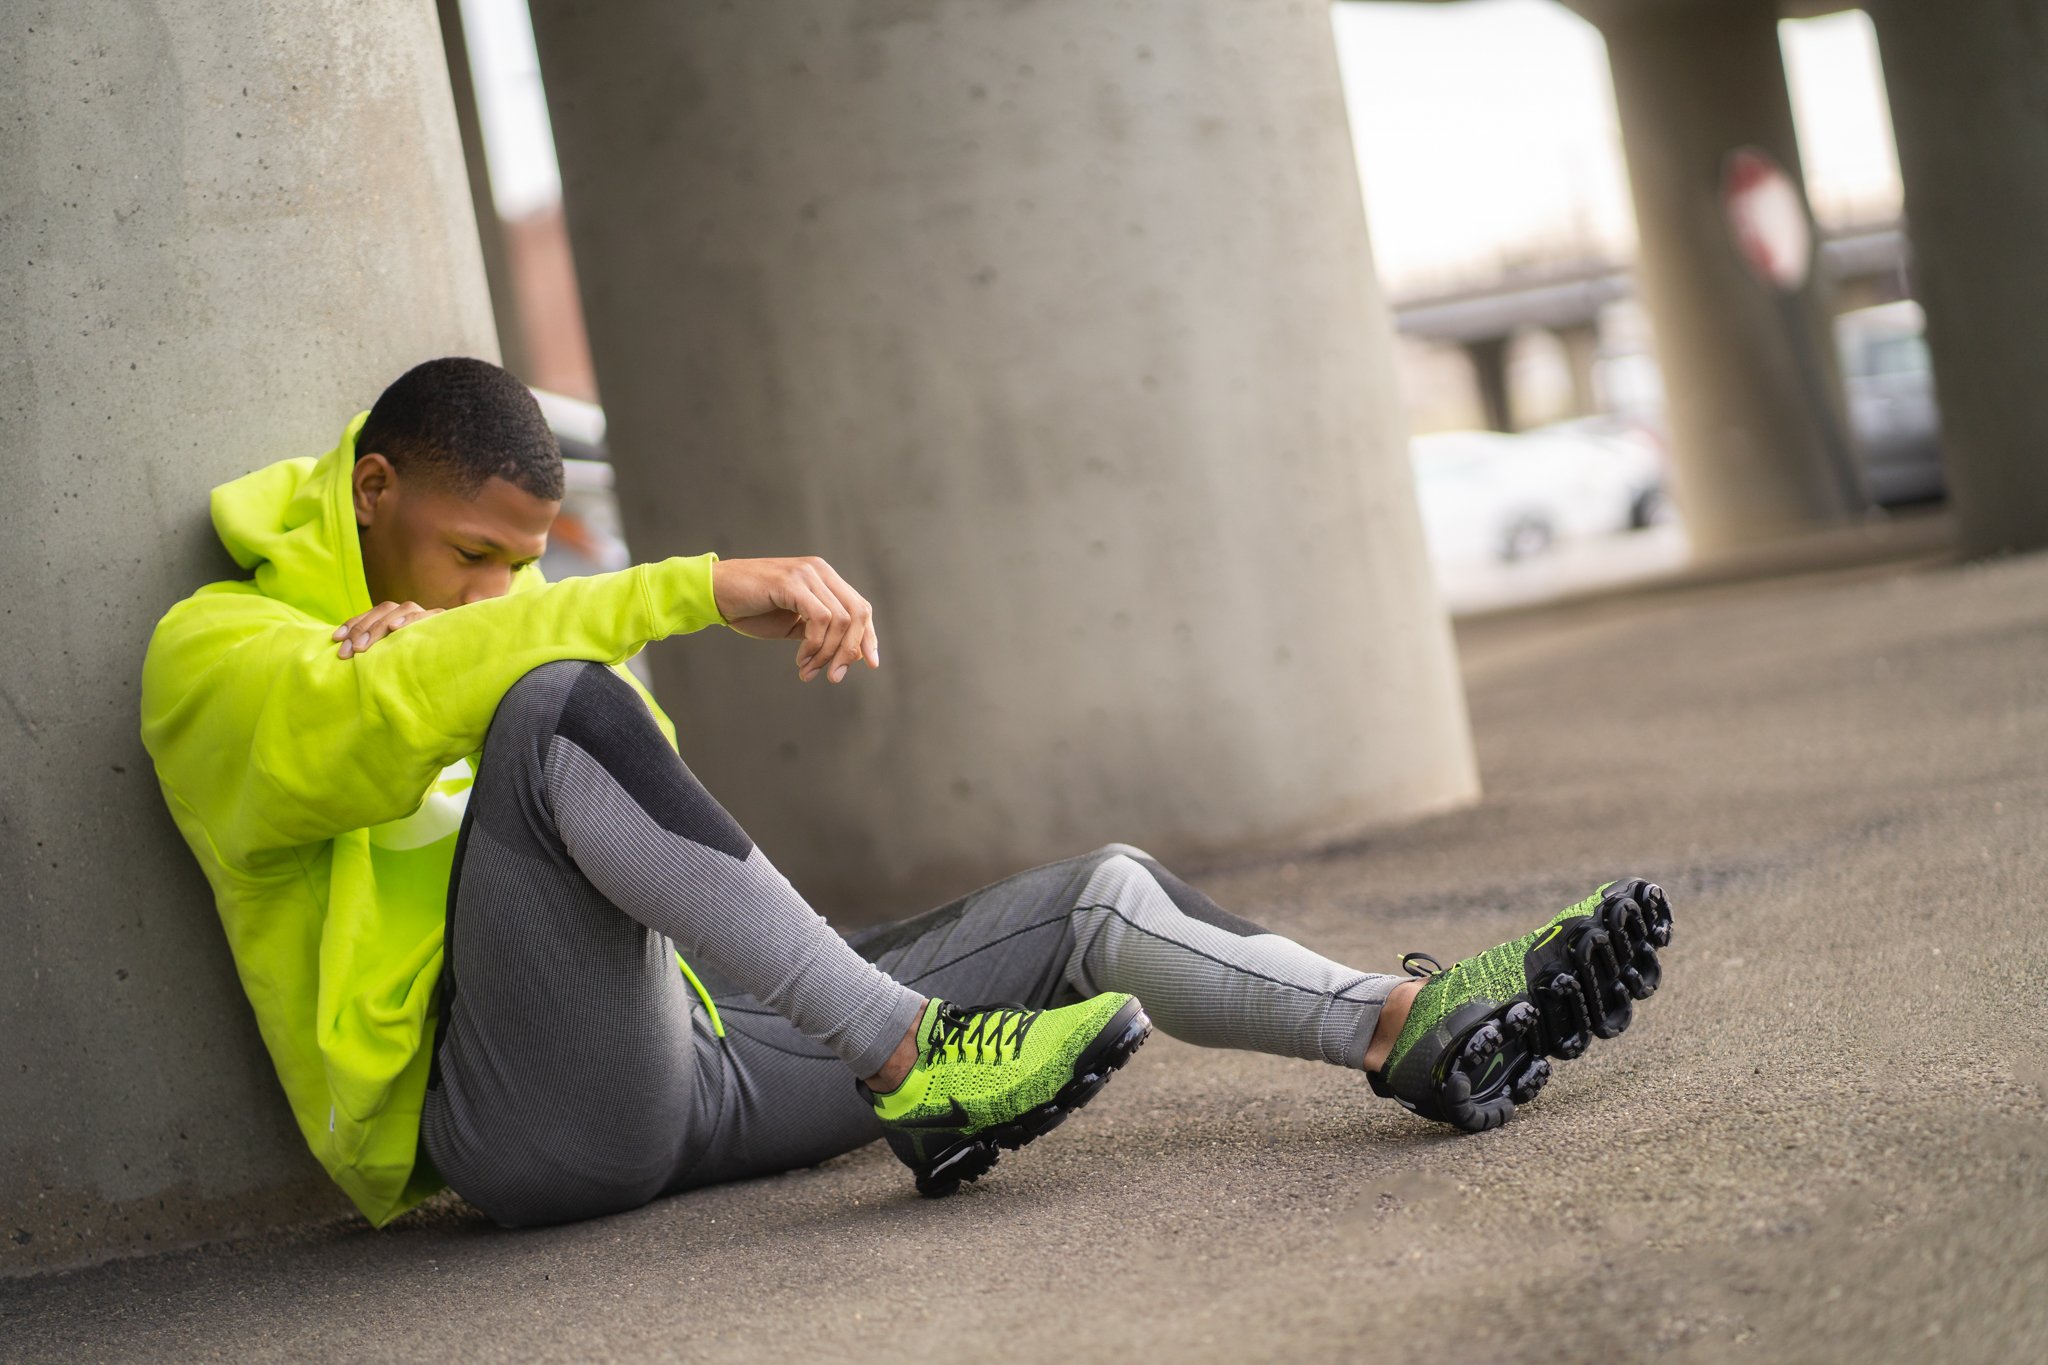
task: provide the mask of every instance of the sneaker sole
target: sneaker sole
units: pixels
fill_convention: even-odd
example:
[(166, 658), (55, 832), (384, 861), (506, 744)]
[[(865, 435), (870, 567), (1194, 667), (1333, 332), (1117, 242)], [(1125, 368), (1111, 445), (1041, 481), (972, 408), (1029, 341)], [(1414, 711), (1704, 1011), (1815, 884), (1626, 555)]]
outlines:
[(963, 1183), (977, 1180), (996, 1164), (1000, 1149), (1016, 1150), (1057, 1127), (1101, 1091), (1112, 1073), (1121, 1068), (1152, 1033), (1152, 1023), (1135, 997), (1124, 1004), (1073, 1063), (1072, 1078), (1051, 1099), (1008, 1122), (982, 1129), (941, 1150), (927, 1163), (912, 1166), (917, 1193), (934, 1198), (952, 1194)]
[(1499, 1127), (1540, 1091), (1552, 1074), (1551, 1059), (1570, 1060), (1584, 1053), (1593, 1040), (1617, 1037), (1633, 1022), (1634, 1002), (1654, 994), (1663, 976), (1656, 950), (1671, 942), (1673, 912), (1662, 888), (1637, 878), (1610, 885), (1598, 909), (1566, 930), (1564, 962), (1531, 979), (1528, 991), (1474, 1022), (1448, 1052), (1449, 1059), (1436, 1083), (1436, 1098), (1446, 1121), (1470, 1133)]

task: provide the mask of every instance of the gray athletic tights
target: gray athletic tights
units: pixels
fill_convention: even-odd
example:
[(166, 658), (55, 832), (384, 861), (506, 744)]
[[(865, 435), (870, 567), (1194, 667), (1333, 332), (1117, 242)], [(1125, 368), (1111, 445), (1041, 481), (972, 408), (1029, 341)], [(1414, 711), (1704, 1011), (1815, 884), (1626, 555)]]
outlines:
[[(422, 1153), (463, 1198), (507, 1226), (566, 1221), (621, 1210), (694, 1186), (813, 1164), (879, 1137), (879, 1127), (852, 1081), (880, 1070), (931, 995), (966, 1005), (1008, 1001), (1043, 1008), (1111, 989), (1137, 994), (1160, 1029), (1191, 1042), (1360, 1066), (1383, 1000), (1398, 978), (1356, 972), (1227, 913), (1136, 848), (1120, 844), (1014, 875), (919, 917), (841, 938), (809, 907), (669, 747), (638, 695), (606, 666), (564, 660), (535, 668), (509, 690), (493, 718), (460, 834), (451, 889), (434, 1067), (422, 1120)], [(679, 951), (705, 984), (727, 1029), (721, 1039), (674, 960)]]

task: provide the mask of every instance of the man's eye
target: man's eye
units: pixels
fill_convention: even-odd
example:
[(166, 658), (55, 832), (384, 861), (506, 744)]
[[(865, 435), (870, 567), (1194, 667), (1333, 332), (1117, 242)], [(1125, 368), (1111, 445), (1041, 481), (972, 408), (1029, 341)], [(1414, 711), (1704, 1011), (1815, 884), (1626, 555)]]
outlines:
[(458, 547), (457, 552), (464, 563), (479, 563), (486, 557), (481, 554), (477, 554)]

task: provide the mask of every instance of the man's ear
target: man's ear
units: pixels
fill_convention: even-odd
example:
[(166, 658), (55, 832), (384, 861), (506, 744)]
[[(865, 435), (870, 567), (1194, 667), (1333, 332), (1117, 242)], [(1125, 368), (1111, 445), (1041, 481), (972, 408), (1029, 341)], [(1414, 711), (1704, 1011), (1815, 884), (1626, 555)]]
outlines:
[(352, 498), (358, 526), (367, 526), (372, 523), (378, 505), (395, 490), (397, 478), (395, 469), (381, 453), (367, 452), (358, 456), (352, 470)]

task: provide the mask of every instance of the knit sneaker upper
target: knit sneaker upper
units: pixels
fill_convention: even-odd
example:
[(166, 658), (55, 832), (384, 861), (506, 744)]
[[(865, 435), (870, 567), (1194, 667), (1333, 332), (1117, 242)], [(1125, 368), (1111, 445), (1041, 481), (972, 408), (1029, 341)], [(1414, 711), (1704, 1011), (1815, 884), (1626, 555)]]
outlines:
[(1595, 913), (1610, 882), (1596, 889), (1590, 896), (1564, 909), (1536, 930), (1431, 974), (1413, 1001), (1406, 1022), (1382, 1069), (1390, 1077), (1419, 1041), (1432, 1033), (1450, 1014), (1476, 999), (1501, 1005), (1528, 990), (1527, 963), (1529, 955), (1560, 935), (1568, 921)]
[(918, 1060), (902, 1084), (886, 1094), (869, 1094), (872, 1105), (884, 1125), (912, 1124), (949, 1115), (956, 1132), (968, 1133), (1015, 1119), (1018, 1115), (1051, 1101), (1074, 1076), (1074, 1063), (1131, 996), (1112, 991), (1064, 1008), (1036, 1010), (1010, 1004), (963, 1009), (937, 999), (929, 1001), (917, 1027)]

